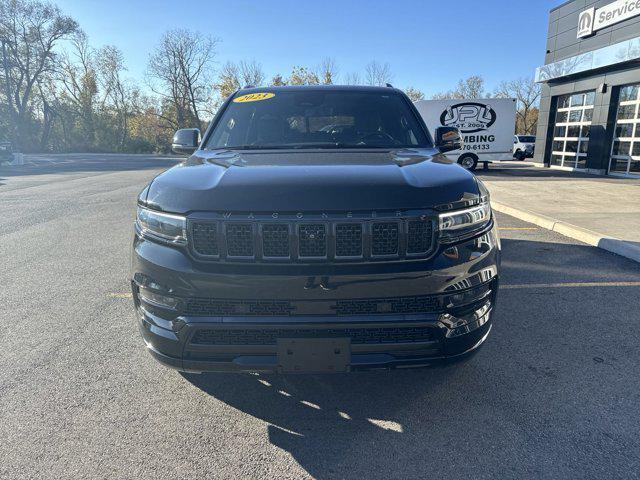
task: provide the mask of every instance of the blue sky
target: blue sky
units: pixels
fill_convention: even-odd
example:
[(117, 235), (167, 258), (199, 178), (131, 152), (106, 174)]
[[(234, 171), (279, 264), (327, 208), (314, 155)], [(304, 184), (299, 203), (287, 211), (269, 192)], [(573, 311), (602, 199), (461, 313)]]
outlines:
[(562, 0), (477, 0), (437, 1), (399, 0), (391, 1), (329, 0), (315, 1), (295, 0), (250, 1), (82, 0), (56, 0), (59, 6), (78, 21), (96, 47), (106, 44), (117, 45), (124, 53), (130, 77), (143, 80), (149, 54), (163, 32), (168, 29), (182, 27), (207, 33), (220, 39), (217, 60), (219, 66), (228, 60), (257, 60), (269, 78), (278, 72), (287, 77), (294, 65), (316, 66), (326, 55), (335, 58), (342, 74), (364, 70), (365, 65), (373, 59), (389, 63), (394, 74), (393, 86), (404, 87), (411, 85), (424, 91), (427, 95), (452, 88), (458, 79), (475, 74), (482, 74), (490, 91), (501, 81), (532, 74), (535, 68), (543, 63), (549, 10)]

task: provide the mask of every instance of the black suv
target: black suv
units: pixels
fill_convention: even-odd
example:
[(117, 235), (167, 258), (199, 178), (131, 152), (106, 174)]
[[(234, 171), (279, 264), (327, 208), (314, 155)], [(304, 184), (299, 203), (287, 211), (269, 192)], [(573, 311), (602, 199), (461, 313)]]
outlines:
[(179, 130), (174, 137), (174, 151), (193, 154), (189, 159), (156, 177), (139, 195), (132, 260), (132, 290), (141, 333), (152, 355), (166, 365), (188, 372), (221, 371), (333, 372), (367, 368), (422, 366), (450, 359), (463, 358), (480, 346), (489, 334), (498, 285), (500, 245), (485, 186), (474, 176), (440, 153), (460, 148), (460, 136), (455, 128), (437, 128), (434, 141), (407, 95), (390, 87), (305, 86), (240, 89), (221, 107), (201, 141), (198, 129)]

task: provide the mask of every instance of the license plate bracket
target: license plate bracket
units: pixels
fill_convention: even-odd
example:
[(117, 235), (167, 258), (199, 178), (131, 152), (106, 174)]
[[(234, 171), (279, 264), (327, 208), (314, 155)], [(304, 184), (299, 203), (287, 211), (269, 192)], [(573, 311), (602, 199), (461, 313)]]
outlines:
[(325, 373), (348, 372), (351, 361), (351, 342), (349, 338), (284, 338), (277, 340), (277, 346), (278, 370), (283, 373)]

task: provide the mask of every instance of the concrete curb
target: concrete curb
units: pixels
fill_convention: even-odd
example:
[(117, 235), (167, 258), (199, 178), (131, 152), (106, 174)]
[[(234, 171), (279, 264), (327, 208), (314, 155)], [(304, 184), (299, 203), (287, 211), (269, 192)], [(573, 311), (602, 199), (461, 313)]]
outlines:
[(640, 246), (614, 237), (610, 237), (561, 221), (552, 218), (547, 216), (512, 207), (492, 200), (492, 208), (497, 211), (514, 217), (524, 221), (558, 233), (562, 235), (619, 255), (640, 263)]

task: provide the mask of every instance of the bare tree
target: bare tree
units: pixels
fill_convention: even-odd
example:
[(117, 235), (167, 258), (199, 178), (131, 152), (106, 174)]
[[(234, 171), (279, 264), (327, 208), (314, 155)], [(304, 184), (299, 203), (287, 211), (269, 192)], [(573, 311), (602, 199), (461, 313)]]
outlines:
[(251, 86), (255, 87), (263, 85), (265, 80), (265, 75), (263, 70), (261, 64), (253, 60), (250, 62), (241, 61), (239, 65), (239, 70), (242, 86), (242, 87)]
[(108, 111), (114, 116), (117, 121), (118, 139), (118, 146), (120, 151), (124, 151), (129, 134), (128, 122), (133, 110), (134, 96), (138, 95), (137, 90), (129, 85), (123, 78), (123, 74), (127, 70), (124, 64), (124, 58), (122, 53), (116, 46), (105, 46), (96, 53), (99, 76), (98, 74), (99, 81), (102, 91), (102, 98), (101, 107), (104, 112)]
[(217, 98), (214, 105), (217, 108), (228, 97), (236, 91), (241, 88), (249, 86), (259, 86), (265, 84), (265, 75), (260, 64), (254, 60), (250, 62), (241, 61), (240, 63), (228, 62), (224, 65), (220, 72), (214, 85), (214, 89), (217, 93)]
[(12, 136), (18, 147), (25, 148), (28, 137), (35, 133), (30, 130), (32, 117), (32, 105), (37, 93), (38, 82), (48, 73), (52, 72), (54, 67), (55, 49), (59, 42), (77, 31), (78, 26), (75, 20), (62, 14), (57, 6), (36, 0), (0, 0), (0, 41), (2, 45), (3, 65), (3, 81), (8, 103), (7, 108), (14, 127)]
[(336, 61), (330, 57), (325, 57), (317, 68), (317, 76), (322, 84), (326, 84), (327, 85), (336, 83), (339, 71)]
[(471, 99), (482, 98), (485, 96), (484, 83), (484, 79), (480, 76), (474, 75), (464, 79), (459, 80), (456, 89), (445, 92), (438, 93), (432, 96), (433, 99)]
[(210, 84), (212, 65), (218, 40), (200, 33), (182, 29), (175, 29), (165, 33), (149, 60), (148, 71), (151, 89), (157, 94), (169, 101), (175, 111), (175, 119), (172, 123), (175, 128), (181, 128), (195, 125), (202, 128), (201, 114), (210, 98), (211, 89)]
[(376, 61), (372, 61), (365, 66), (365, 81), (367, 85), (378, 86), (384, 86), (393, 80), (393, 76), (391, 72), (391, 66), (387, 63), (382, 64)]
[(422, 100), (426, 97), (425, 96), (423, 92), (415, 88), (410, 86), (411, 87), (407, 87), (404, 91), (409, 98), (410, 98), (412, 102), (416, 102), (417, 101)]
[(360, 75), (358, 72), (353, 72), (346, 74), (344, 77), (344, 83), (347, 85), (361, 85), (362, 83)]
[(83, 149), (89, 149), (95, 142), (95, 105), (98, 93), (97, 76), (95, 61), (95, 52), (89, 45), (86, 34), (78, 30), (73, 36), (71, 43), (71, 49), (61, 57), (57, 67), (57, 82), (61, 89), (60, 95), (63, 101), (72, 108), (76, 117), (80, 119), (80, 127)]
[(522, 134), (535, 134), (538, 118), (538, 108), (541, 92), (540, 85), (536, 83), (533, 77), (523, 77), (510, 81), (502, 81), (495, 93), (495, 96), (501, 98), (515, 98), (517, 101), (517, 114), (516, 125), (517, 133)]

